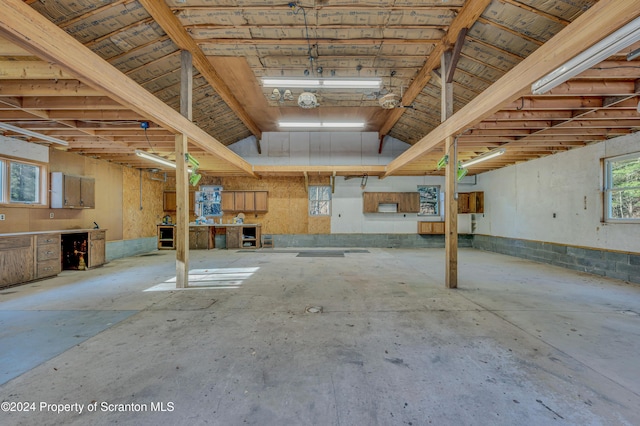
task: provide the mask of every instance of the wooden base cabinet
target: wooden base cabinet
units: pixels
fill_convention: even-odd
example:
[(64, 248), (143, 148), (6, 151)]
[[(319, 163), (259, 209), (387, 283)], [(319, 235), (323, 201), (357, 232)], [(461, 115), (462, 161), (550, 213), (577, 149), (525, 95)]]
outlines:
[(445, 234), (445, 222), (421, 221), (418, 224), (418, 234), (424, 235), (441, 234)]
[(226, 227), (226, 245), (227, 249), (253, 249), (260, 248), (261, 242), (261, 225), (240, 225), (238, 226), (230, 226)]
[(61, 257), (61, 238), (60, 234), (46, 234), (44, 235), (36, 235), (36, 264), (35, 279), (58, 275), (62, 270)]
[(30, 235), (18, 236), (0, 238), (0, 287), (6, 286), (35, 279), (34, 268), (33, 237)]
[(105, 231), (93, 231), (89, 233), (89, 250), (88, 263), (87, 267), (91, 268), (103, 265), (106, 261), (105, 233)]

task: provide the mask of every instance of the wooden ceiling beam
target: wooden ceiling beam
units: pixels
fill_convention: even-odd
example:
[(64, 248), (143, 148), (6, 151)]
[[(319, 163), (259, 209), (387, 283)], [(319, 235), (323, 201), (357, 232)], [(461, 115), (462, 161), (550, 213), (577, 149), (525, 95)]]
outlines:
[(86, 96), (80, 97), (76, 96), (56, 97), (51, 97), (23, 97), (22, 109), (35, 109), (58, 110), (83, 109), (84, 110), (122, 110), (127, 109), (107, 96)]
[[(439, 67), (442, 54), (452, 46), (458, 38), (458, 34), (464, 29), (470, 28), (473, 24), (479, 18), (486, 8), (491, 2), (491, 0), (467, 0), (458, 14), (451, 24), (445, 36), (435, 47), (427, 59), (427, 60), (405, 92), (402, 98), (402, 105), (411, 105), (431, 78), (431, 71)], [(380, 128), (379, 133), (383, 135), (387, 134), (397, 122), (404, 112), (404, 108), (397, 108), (392, 110), (384, 124)]]
[(139, 0), (141, 4), (180, 49), (191, 52), (193, 59), (193, 64), (205, 78), (223, 100), (246, 126), (253, 135), (259, 140), (261, 139), (261, 131), (219, 75), (213, 66), (173, 13), (166, 3), (153, 0)]
[(426, 153), (434, 147), (442, 143), (447, 137), (461, 133), (497, 111), (504, 105), (513, 105), (514, 100), (531, 93), (531, 84), (602, 38), (623, 26), (640, 14), (636, 4), (611, 0), (601, 0), (574, 21), (501, 78), (492, 86), (466, 105), (455, 114), (395, 159), (388, 164), (385, 176), (391, 175), (402, 167)]
[[(395, 45), (418, 45), (437, 44), (441, 39), (409, 39), (381, 37), (379, 38), (353, 38), (341, 39), (313, 38), (313, 45), (333, 45), (340, 46), (344, 45), (353, 46), (372, 46)], [(195, 41), (198, 45), (252, 45), (261, 46), (307, 46), (309, 42), (307, 39), (257, 39), (253, 38), (249, 39), (217, 38), (196, 38)]]
[(148, 121), (154, 121), (176, 134), (186, 134), (192, 143), (202, 147), (215, 156), (229, 163), (242, 173), (254, 176), (251, 165), (218, 141), (165, 104), (83, 45), (71, 36), (20, 0), (3, 0), (3, 12), (0, 16), (0, 35), (39, 56), (57, 64), (67, 72), (73, 72), (76, 78), (103, 92), (108, 96), (139, 114), (145, 116)]
[(0, 96), (37, 96), (41, 97), (48, 96), (102, 96), (102, 93), (76, 80), (26, 80), (3, 80), (0, 86)]
[(56, 65), (38, 60), (18, 61), (10, 61), (4, 60), (0, 62), (0, 80), (10, 79), (11, 80), (54, 80), (77, 79), (72, 74)]

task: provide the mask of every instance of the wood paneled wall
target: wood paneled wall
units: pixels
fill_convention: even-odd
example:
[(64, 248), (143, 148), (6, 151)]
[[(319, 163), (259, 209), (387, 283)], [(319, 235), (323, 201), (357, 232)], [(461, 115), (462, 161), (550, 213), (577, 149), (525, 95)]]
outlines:
[[(68, 209), (51, 209), (45, 206), (20, 207), (0, 206), (0, 213), (4, 213), (6, 217), (5, 221), (0, 221), (0, 233), (25, 232), (87, 228), (94, 228), (94, 221), (103, 229), (107, 229), (106, 237), (108, 241), (126, 240), (144, 237), (153, 237), (156, 233), (156, 223), (160, 222), (163, 214), (162, 207), (162, 194), (164, 182), (154, 181), (150, 173), (143, 171), (142, 188), (143, 198), (140, 210), (140, 174), (139, 170), (51, 148), (48, 172), (63, 172), (68, 174), (95, 178), (95, 209), (74, 210)], [(50, 218), (52, 212), (54, 217)]]
[[(216, 177), (204, 176), (198, 185), (221, 185), (226, 190), (260, 190), (268, 191), (268, 213), (252, 213), (246, 214), (245, 223), (262, 223), (262, 234), (327, 234), (331, 232), (331, 217), (309, 217), (308, 212), (308, 196), (305, 190), (305, 182), (303, 177), (266, 177), (259, 179), (240, 177)], [(330, 178), (326, 176), (309, 176), (309, 185), (330, 185)], [(223, 216), (223, 223), (231, 223), (236, 213), (230, 213)], [(175, 181), (168, 179), (165, 190), (175, 190)]]

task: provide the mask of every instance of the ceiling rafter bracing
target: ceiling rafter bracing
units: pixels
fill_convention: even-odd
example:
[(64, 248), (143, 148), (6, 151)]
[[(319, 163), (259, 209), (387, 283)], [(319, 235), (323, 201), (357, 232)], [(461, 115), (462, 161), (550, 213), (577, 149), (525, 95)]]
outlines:
[(193, 59), (193, 64), (240, 119), (258, 140), (261, 138), (261, 131), (239, 102), (194, 41), (165, 3), (151, 0), (139, 0), (148, 13), (152, 16), (180, 49), (191, 52)]
[[(566, 59), (574, 56), (588, 46), (599, 40), (604, 35), (609, 34), (640, 14), (640, 10), (633, 5), (609, 0), (601, 0), (527, 58), (517, 65), (488, 90), (477, 97), (405, 152), (388, 164), (386, 176), (392, 174), (409, 163), (416, 160), (450, 136), (458, 134), (471, 127), (499, 110), (503, 105), (507, 105), (530, 91), (530, 85), (545, 74), (561, 65)], [(606, 7), (607, 13), (601, 13)]]

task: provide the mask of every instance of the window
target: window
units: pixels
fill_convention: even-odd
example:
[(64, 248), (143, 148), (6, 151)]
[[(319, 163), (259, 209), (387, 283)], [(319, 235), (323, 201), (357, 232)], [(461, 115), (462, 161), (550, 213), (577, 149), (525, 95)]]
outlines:
[(46, 201), (46, 193), (44, 186), (46, 183), (46, 174), (43, 170), (44, 166), (32, 163), (0, 158), (0, 202), (14, 204), (44, 204)]
[(40, 167), (34, 165), (12, 161), (10, 164), (10, 203), (40, 203)]
[(640, 153), (633, 154), (605, 159), (605, 204), (606, 220), (611, 221), (640, 221)]
[(197, 216), (209, 217), (212, 216), (218, 217), (222, 216), (221, 201), (221, 192), (223, 188), (220, 186), (201, 186), (200, 191), (196, 191), (196, 203), (195, 210)]
[(331, 213), (331, 186), (309, 186), (309, 216), (329, 216)]
[(440, 215), (439, 201), (440, 197), (440, 185), (427, 186), (419, 185), (417, 187), (420, 198), (420, 210), (417, 216), (436, 216)]

